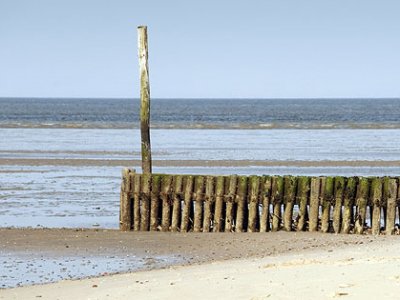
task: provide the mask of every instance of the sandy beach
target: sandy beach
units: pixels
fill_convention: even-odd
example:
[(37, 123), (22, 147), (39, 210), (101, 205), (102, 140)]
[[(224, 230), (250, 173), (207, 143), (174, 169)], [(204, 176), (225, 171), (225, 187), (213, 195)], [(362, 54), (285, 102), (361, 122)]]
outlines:
[[(1, 229), (1, 253), (12, 255), (15, 267), (26, 257), (40, 256), (45, 260), (87, 256), (93, 265), (99, 257), (107, 257), (110, 264), (124, 261), (128, 262), (130, 255), (147, 262), (132, 272), (126, 264), (116, 275), (105, 272), (89, 278), (77, 277), (48, 284), (28, 285), (0, 290), (0, 299), (132, 299), (176, 299), (180, 298), (201, 299), (227, 298), (238, 299), (328, 299), (336, 298), (353, 299), (394, 299), (400, 288), (400, 256), (397, 252), (400, 243), (397, 236), (341, 235), (310, 233), (288, 233), (284, 232), (260, 234), (222, 234), (138, 233), (125, 233), (114, 230), (81, 230), (59, 229), (30, 230), (24, 229)], [(10, 268), (6, 268), (3, 261), (2, 279), (6, 278)], [(29, 268), (40, 268), (36, 265), (28, 266), (25, 272), (29, 273)], [(164, 260), (156, 259), (163, 256)]]

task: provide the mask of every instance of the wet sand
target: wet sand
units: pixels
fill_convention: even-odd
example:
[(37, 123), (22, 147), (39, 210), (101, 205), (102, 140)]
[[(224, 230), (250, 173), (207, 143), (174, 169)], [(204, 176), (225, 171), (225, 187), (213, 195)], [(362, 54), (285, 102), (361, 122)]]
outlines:
[[(400, 167), (400, 160), (376, 161), (360, 160), (344, 161), (330, 160), (310, 161), (288, 160), (281, 161), (267, 160), (153, 160), (153, 165), (157, 167), (264, 167), (349, 167)], [(117, 159), (84, 159), (80, 158), (46, 159), (14, 158), (8, 158), (4, 159), (0, 158), (0, 165), (11, 166), (92, 166), (141, 166), (141, 160)]]
[[(57, 281), (61, 279), (69, 279), (96, 276), (103, 274), (162, 268), (172, 265), (187, 265), (232, 259), (237, 259), (272, 256), (284, 253), (297, 253), (301, 251), (316, 249), (330, 251), (344, 246), (375, 243), (397, 239), (392, 237), (384, 237), (300, 233), (290, 233), (282, 232), (259, 234), (211, 233), (207, 234), (201, 233), (121, 232), (117, 230), (59, 229), (0, 229), (0, 252), (2, 259), (2, 268), (3, 288), (22, 285)], [(14, 276), (20, 272), (22, 277)], [(24, 272), (29, 275), (25, 279)]]
[[(37, 257), (41, 257), (41, 264), (30, 263), (25, 266), (24, 272), (28, 275), (31, 271), (41, 275), (52, 259), (61, 265), (58, 270), (53, 268), (42, 278), (37, 277), (35, 282), (25, 283), (23, 273), (19, 285), (27, 285), (21, 288), (0, 290), (0, 299), (33, 299), (39, 296), (43, 299), (66, 299), (62, 292), (66, 290), (76, 299), (125, 299), (134, 294), (139, 300), (150, 296), (156, 298), (172, 298), (186, 293), (188, 298), (201, 298), (202, 294), (195, 294), (207, 287), (208, 296), (228, 294), (238, 299), (264, 299), (280, 290), (283, 296), (274, 298), (290, 299), (290, 293), (281, 287), (292, 286), (292, 292), (304, 290), (307, 285), (315, 287), (320, 275), (321, 285), (316, 296), (323, 297), (345, 296), (339, 293), (349, 293), (349, 287), (365, 285), (365, 275), (376, 279), (375, 283), (380, 280), (395, 284), (400, 289), (400, 256), (396, 256), (400, 241), (397, 236), (342, 235), (311, 233), (289, 233), (285, 232), (244, 234), (226, 233), (147, 233), (121, 232), (114, 230), (30, 229), (0, 229), (0, 252), (3, 257), (0, 277), (6, 282), (22, 261)], [(72, 258), (86, 258), (86, 264), (93, 266), (105, 259), (108, 263), (97, 273), (91, 272), (77, 276), (58, 277), (70, 267), (66, 262)], [(81, 279), (53, 284), (30, 287), (31, 283), (45, 283), (57, 281), (63, 279)], [(334, 287), (322, 284), (330, 278), (336, 278)], [(392, 266), (384, 273), (375, 273), (388, 266)], [(111, 273), (132, 273), (126, 275), (110, 276)], [(13, 257), (6, 264), (3, 260), (5, 256)], [(136, 264), (129, 264), (131, 257)], [(81, 280), (89, 275), (92, 279)]]

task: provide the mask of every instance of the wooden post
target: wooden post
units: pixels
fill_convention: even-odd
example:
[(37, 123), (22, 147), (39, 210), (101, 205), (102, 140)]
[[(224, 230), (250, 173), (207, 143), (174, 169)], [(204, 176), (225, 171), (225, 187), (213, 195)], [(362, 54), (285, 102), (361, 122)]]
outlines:
[(385, 225), (387, 235), (393, 235), (394, 233), (395, 228), (396, 212), (396, 208), (397, 186), (397, 180), (393, 178), (388, 178), (385, 182), (384, 187), (385, 195), (387, 200), (386, 207), (387, 211), (386, 222), (386, 227)]
[(333, 229), (335, 233), (339, 233), (340, 231), (342, 211), (342, 203), (343, 195), (345, 184), (345, 179), (340, 176), (336, 176), (334, 180), (334, 202), (333, 223)]
[(273, 176), (272, 178), (272, 182), (271, 201), (273, 205), (272, 227), (272, 231), (278, 231), (280, 228), (282, 222), (281, 211), (282, 202), (283, 194), (283, 177), (279, 176)]
[(248, 232), (256, 232), (258, 227), (259, 220), (259, 216), (258, 207), (259, 201), (260, 181), (260, 177), (258, 176), (252, 176), (248, 179), (250, 180), (249, 187), (248, 199), (249, 203), (248, 226)]
[(292, 231), (293, 212), (294, 202), (295, 204), (296, 186), (296, 177), (294, 176), (285, 176), (284, 179), (284, 202), (285, 206), (284, 215), (284, 229), (287, 231)]
[(320, 181), (324, 180), (324, 183), (322, 193), (322, 210), (321, 227), (321, 231), (326, 234), (329, 230), (330, 216), (331, 207), (333, 200), (334, 178), (332, 177), (326, 177)]
[(204, 210), (203, 228), (203, 232), (209, 232), (212, 226), (216, 225), (215, 224), (215, 219), (213, 222), (213, 209), (212, 209), (214, 205), (214, 177), (212, 176), (207, 176), (206, 179), (205, 195)]
[(140, 199), (140, 230), (143, 231), (149, 231), (150, 219), (150, 202), (151, 180), (151, 174), (142, 174), (141, 190)]
[(159, 200), (160, 187), (161, 179), (161, 175), (154, 175), (152, 178), (151, 194), (150, 213), (150, 231), (157, 231), (160, 224), (159, 209), (160, 205)]
[(260, 224), (260, 232), (265, 232), (269, 231), (270, 227), (270, 217), (269, 219), (270, 211), (270, 207), (269, 209), (270, 203), (271, 185), (272, 181), (270, 176), (265, 176), (263, 177), (262, 178), (262, 210)]
[(297, 191), (297, 197), (299, 205), (299, 218), (297, 226), (297, 231), (301, 231), (305, 230), (305, 226), (308, 219), (307, 207), (308, 201), (308, 196), (310, 189), (310, 182), (309, 177), (303, 176), (302, 176), (298, 178)]
[(380, 178), (373, 178), (371, 182), (370, 194), (370, 198), (373, 204), (372, 225), (372, 234), (377, 235), (379, 235), (380, 231), (381, 223), (381, 210), (382, 188), (382, 179)]
[(310, 210), (309, 217), (309, 232), (313, 232), (318, 230), (318, 224), (319, 204), (319, 200), (320, 182), (320, 178), (316, 177), (312, 177), (314, 178), (311, 178), (310, 191), (310, 203), (309, 212)]
[(229, 178), (229, 182), (228, 193), (226, 196), (226, 209), (225, 228), (225, 232), (229, 232), (234, 231), (234, 226), (233, 222), (234, 216), (234, 206), (233, 208), (236, 193), (237, 181), (237, 175), (231, 175)]
[[(247, 187), (248, 177), (246, 176), (239, 176), (238, 179), (238, 186), (237, 190), (236, 199), (235, 200), (237, 204), (236, 221), (235, 231), (238, 232), (243, 232), (244, 228), (245, 212), (247, 204), (246, 198), (247, 192)], [(250, 177), (250, 181), (251, 179), (253, 177)]]
[(204, 177), (202, 176), (196, 176), (195, 181), (195, 188), (194, 186), (195, 192), (195, 197), (194, 220), (194, 232), (201, 232), (202, 230), (203, 213), (204, 185)]
[(192, 203), (193, 183), (193, 176), (187, 176), (186, 178), (186, 182), (184, 192), (184, 203), (182, 211), (181, 232), (187, 232), (189, 229), (189, 220), (192, 207)]
[(141, 174), (134, 174), (134, 192), (133, 196), (134, 200), (133, 208), (133, 230), (135, 231), (139, 231), (140, 229), (140, 201), (141, 181)]
[(364, 226), (366, 218), (367, 206), (369, 191), (369, 182), (368, 178), (364, 178), (360, 177), (358, 180), (358, 184), (357, 188), (356, 199), (357, 211), (354, 224), (354, 232), (358, 234), (363, 234)]
[(172, 175), (164, 175), (161, 181), (161, 189), (162, 209), (162, 216), (161, 227), (163, 232), (169, 231), (170, 224), (171, 208), (171, 189), (172, 179), (173, 179)]
[(147, 26), (138, 26), (138, 53), (139, 57), (140, 79), (140, 95), (141, 99), (140, 112), (141, 134), (141, 146), (142, 164), (142, 168), (143, 174), (150, 173), (152, 172), (151, 146), (150, 143), (150, 87), (149, 82), (148, 59), (148, 51), (147, 30)]
[(182, 193), (182, 187), (183, 179), (182, 175), (175, 175), (173, 179), (174, 190), (173, 199), (172, 220), (171, 226), (171, 230), (172, 232), (176, 232), (179, 230), (180, 226), (181, 206), (182, 198), (183, 200)]
[(349, 177), (347, 180), (346, 186), (344, 190), (343, 201), (344, 206), (341, 232), (347, 234), (350, 232), (351, 227), (351, 223), (353, 211), (353, 205), (356, 192), (356, 179), (353, 177)]
[(120, 230), (124, 231), (128, 231), (131, 230), (132, 223), (131, 190), (130, 191), (131, 184), (130, 179), (131, 181), (131, 175), (130, 177), (131, 170), (127, 168), (124, 168), (122, 172), (122, 177), (120, 205)]
[(213, 230), (215, 232), (219, 232), (223, 231), (224, 220), (223, 215), (224, 196), (225, 182), (225, 177), (223, 176), (219, 176), (216, 178), (215, 189), (215, 208)]

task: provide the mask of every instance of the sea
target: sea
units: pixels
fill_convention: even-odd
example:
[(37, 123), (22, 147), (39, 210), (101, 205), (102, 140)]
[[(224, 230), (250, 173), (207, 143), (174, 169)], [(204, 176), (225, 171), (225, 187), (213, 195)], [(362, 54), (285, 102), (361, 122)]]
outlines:
[[(154, 165), (153, 172), (179, 174), (244, 174), (295, 175), (400, 176), (400, 99), (151, 99), (151, 140)], [(0, 227), (19, 227), (118, 228), (120, 179), (123, 166), (133, 168), (140, 172), (139, 99), (0, 98)]]

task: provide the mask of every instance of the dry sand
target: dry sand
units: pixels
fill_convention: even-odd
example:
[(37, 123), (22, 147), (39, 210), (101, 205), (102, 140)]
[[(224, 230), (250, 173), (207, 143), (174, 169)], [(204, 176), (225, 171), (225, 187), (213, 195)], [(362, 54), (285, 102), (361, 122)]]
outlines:
[(367, 236), (300, 233), (213, 234), (131, 233), (124, 233), (116, 231), (88, 230), (81, 231), (67, 230), (29, 230), (3, 229), (0, 232), (1, 238), (1, 252), (45, 253), (49, 255), (72, 256), (84, 252), (96, 252), (101, 255), (134, 253), (138, 255), (178, 255), (186, 258), (179, 263), (175, 262), (163, 266), (153, 265), (144, 270), (126, 274), (111, 275), (87, 279), (61, 281), (57, 283), (0, 290), (0, 299), (199, 299), (330, 299), (334, 298), (353, 299), (397, 299), (400, 292), (400, 241), (398, 236)]

